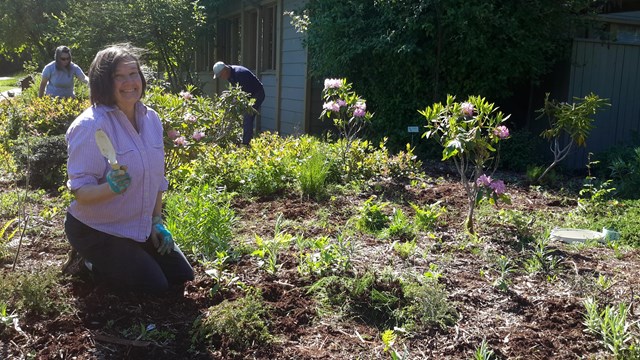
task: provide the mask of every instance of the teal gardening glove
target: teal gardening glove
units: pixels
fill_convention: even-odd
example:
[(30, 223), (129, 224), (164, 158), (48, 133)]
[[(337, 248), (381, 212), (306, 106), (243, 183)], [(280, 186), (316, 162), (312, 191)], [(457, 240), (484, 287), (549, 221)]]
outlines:
[(114, 193), (119, 194), (123, 193), (128, 187), (131, 183), (131, 178), (127, 171), (126, 173), (126, 168), (124, 166), (117, 170), (112, 170), (108, 172), (106, 178), (110, 188)]
[(161, 216), (154, 216), (152, 219), (152, 231), (151, 238), (155, 247), (156, 247), (159, 254), (164, 255), (168, 254), (172, 251), (174, 247), (174, 243), (172, 235), (165, 227), (162, 222)]

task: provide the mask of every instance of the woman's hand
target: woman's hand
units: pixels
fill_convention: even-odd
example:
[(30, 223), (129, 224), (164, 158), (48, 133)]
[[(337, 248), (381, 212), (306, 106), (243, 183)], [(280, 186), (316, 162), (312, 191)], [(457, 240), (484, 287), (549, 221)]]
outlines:
[(151, 239), (159, 254), (164, 255), (168, 254), (172, 251), (174, 247), (174, 243), (172, 235), (164, 226), (162, 223), (162, 218), (159, 216), (154, 216), (152, 220), (152, 228)]
[(131, 178), (127, 171), (126, 173), (126, 168), (122, 169), (123, 168), (116, 170), (112, 170), (107, 174), (106, 178), (110, 188), (114, 193), (119, 194), (123, 193), (128, 187), (131, 183)]

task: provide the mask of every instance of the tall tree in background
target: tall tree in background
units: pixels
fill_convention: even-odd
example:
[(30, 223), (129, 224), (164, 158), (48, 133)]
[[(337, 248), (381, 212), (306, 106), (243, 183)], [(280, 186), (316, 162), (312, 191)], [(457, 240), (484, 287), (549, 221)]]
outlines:
[(54, 17), (67, 9), (67, 0), (0, 0), (0, 55), (7, 58), (20, 57), (27, 57), (41, 63), (52, 60), (50, 56), (58, 45), (57, 28), (57, 23)]

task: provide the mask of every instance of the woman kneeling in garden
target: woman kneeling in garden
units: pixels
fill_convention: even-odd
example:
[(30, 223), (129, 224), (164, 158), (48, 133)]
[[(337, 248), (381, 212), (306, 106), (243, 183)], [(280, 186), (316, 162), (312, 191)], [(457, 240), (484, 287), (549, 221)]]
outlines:
[[(125, 44), (109, 46), (97, 54), (89, 69), (91, 107), (85, 110), (71, 125), (66, 134), (68, 146), (68, 187), (76, 197), (68, 208), (65, 224), (66, 235), (73, 249), (81, 258), (71, 256), (66, 268), (72, 267), (74, 263), (89, 267), (98, 277), (113, 285), (156, 293), (168, 290), (172, 284), (182, 284), (195, 278), (192, 267), (174, 242), (171, 233), (164, 227), (162, 219), (162, 194), (169, 187), (164, 172), (163, 128), (157, 113), (140, 102), (146, 88), (146, 81), (140, 68), (139, 57), (140, 50)], [(109, 162), (102, 154), (95, 135), (100, 128), (111, 141), (117, 156)]]

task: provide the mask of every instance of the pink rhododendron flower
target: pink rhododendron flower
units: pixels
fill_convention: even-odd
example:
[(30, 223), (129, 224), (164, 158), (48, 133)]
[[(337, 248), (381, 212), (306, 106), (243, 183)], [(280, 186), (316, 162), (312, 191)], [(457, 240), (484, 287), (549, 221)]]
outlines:
[(495, 129), (494, 129), (493, 133), (501, 139), (505, 139), (509, 137), (510, 134), (508, 128), (505, 126), (499, 126)]
[(186, 138), (184, 136), (180, 136), (174, 140), (174, 144), (180, 146), (186, 146), (187, 144)]
[(340, 98), (337, 102), (340, 107), (342, 107), (346, 106), (346, 101), (345, 101), (341, 99)]
[(360, 110), (366, 111), (366, 103), (361, 101), (357, 101), (359, 102), (356, 102), (355, 107), (358, 109), (362, 109)]
[(178, 94), (185, 100), (190, 100), (194, 97), (193, 96), (190, 92), (186, 91), (182, 91)]
[(500, 195), (506, 192), (506, 187), (503, 181), (501, 180), (495, 180), (488, 186), (498, 195)]
[(340, 105), (336, 102), (332, 101), (328, 101), (330, 102), (324, 103), (323, 108), (327, 110), (335, 112), (339, 112), (340, 110)]
[(332, 88), (340, 88), (342, 85), (342, 80), (340, 79), (333, 79), (327, 78), (329, 79), (325, 79), (324, 84), (324, 89), (326, 90)]
[(478, 186), (491, 186), (489, 185), (493, 182), (492, 181), (491, 177), (484, 174), (480, 175), (482, 176), (479, 176), (476, 182)]
[(190, 113), (185, 113), (183, 118), (184, 118), (185, 121), (192, 122), (192, 123), (197, 121), (197, 120), (196, 116)]
[(201, 131), (195, 131), (192, 136), (193, 139), (197, 141), (201, 140), (205, 135), (205, 133)]
[(461, 105), (461, 110), (463, 114), (463, 115), (471, 117), (472, 116), (473, 116), (475, 110), (474, 105), (468, 102), (463, 102)]
[(167, 135), (171, 140), (175, 140), (180, 134), (177, 130), (173, 129), (169, 130), (168, 129)]
[(364, 117), (366, 113), (366, 111), (360, 108), (356, 108), (353, 113), (354, 117)]

